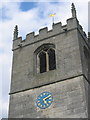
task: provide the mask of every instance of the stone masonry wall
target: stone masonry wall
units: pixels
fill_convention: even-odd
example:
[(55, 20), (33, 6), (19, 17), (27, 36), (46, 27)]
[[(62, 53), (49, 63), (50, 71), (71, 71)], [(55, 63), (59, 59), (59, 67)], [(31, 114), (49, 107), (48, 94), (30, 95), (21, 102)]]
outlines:
[[(11, 93), (14, 92), (21, 91), (19, 90), (24, 90), (30, 88), (47, 84), (61, 80), (65, 79), (82, 74), (82, 68), (80, 56), (79, 46), (77, 33), (77, 29), (70, 31), (69, 32), (58, 35), (36, 43), (28, 46), (23, 47), (14, 51), (13, 56), (13, 63), (11, 87)], [(34, 56), (34, 51), (40, 46), (46, 43), (52, 43), (55, 45), (56, 63), (56, 70), (54, 70), (40, 74), (35, 74), (35, 72), (37, 68), (35, 65)]]
[[(11, 100), (10, 109), (10, 113), (9, 117), (18, 118), (87, 118), (86, 97), (85, 90), (84, 81), (86, 81), (82, 76), (71, 79), (68, 79), (64, 81), (59, 82), (45, 86), (39, 88), (33, 89), (18, 93), (14, 94), (12, 94), (10, 100)], [(47, 91), (52, 93), (53, 97), (53, 101), (49, 108), (43, 109), (41, 109), (36, 106), (36, 102), (35, 102), (38, 95), (42, 92), (45, 92), (43, 91)]]

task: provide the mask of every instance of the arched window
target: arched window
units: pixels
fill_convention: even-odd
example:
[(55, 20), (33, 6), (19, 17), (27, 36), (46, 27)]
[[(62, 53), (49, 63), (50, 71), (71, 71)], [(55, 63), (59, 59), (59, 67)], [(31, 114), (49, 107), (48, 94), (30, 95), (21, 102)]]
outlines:
[(56, 69), (56, 63), (55, 54), (55, 50), (51, 49), (48, 50), (49, 63), (49, 70), (53, 70)]
[(37, 73), (38, 71), (38, 73), (42, 73), (52, 70), (56, 69), (56, 63), (55, 50), (55, 46), (54, 45), (49, 43), (50, 44), (44, 44), (38, 48), (37, 49), (35, 52), (36, 54), (36, 59), (37, 57), (36, 61), (37, 65), (36, 65), (38, 69)]
[(39, 55), (40, 68), (40, 73), (46, 72), (46, 53), (45, 52), (41, 52)]

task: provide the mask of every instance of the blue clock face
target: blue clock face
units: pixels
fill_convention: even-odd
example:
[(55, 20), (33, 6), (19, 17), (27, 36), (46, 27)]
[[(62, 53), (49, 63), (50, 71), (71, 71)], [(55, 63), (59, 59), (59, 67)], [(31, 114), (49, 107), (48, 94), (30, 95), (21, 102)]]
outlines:
[(39, 108), (44, 109), (50, 106), (53, 100), (52, 94), (49, 92), (44, 92), (42, 93), (38, 96), (36, 100), (36, 104)]

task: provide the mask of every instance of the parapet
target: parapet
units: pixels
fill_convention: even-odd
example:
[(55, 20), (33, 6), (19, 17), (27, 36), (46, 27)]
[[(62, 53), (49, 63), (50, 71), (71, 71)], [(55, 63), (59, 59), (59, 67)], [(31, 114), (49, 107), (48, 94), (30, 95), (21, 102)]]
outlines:
[(48, 28), (46, 27), (39, 30), (39, 34), (37, 35), (36, 36), (34, 32), (32, 32), (26, 35), (26, 39), (24, 40), (22, 40), (22, 37), (18, 37), (17, 39), (13, 40), (13, 50), (21, 48), (24, 46), (31, 44), (32, 44), (39, 41), (44, 40), (51, 37), (64, 33), (66, 34), (68, 32), (75, 29), (80, 29), (80, 30), (85, 37), (86, 37), (86, 35), (81, 26), (80, 24), (79, 26), (79, 20), (78, 22), (77, 18), (74, 17), (73, 19), (73, 17), (68, 19), (67, 20), (66, 22), (68, 23), (66, 25), (62, 25), (62, 23), (61, 22), (57, 23), (55, 23), (52, 25), (52, 29), (48, 31)]
[(72, 5), (71, 13), (72, 11), (72, 17), (66, 20), (66, 25), (62, 25), (62, 24), (61, 22), (57, 23), (53, 23), (52, 28), (52, 29), (48, 31), (48, 28), (46, 27), (42, 29), (39, 30), (39, 34), (37, 35), (36, 36), (34, 32), (33, 32), (26, 35), (26, 39), (24, 40), (22, 40), (22, 37), (18, 37), (18, 27), (17, 24), (14, 30), (14, 35), (13, 39), (14, 37), (13, 44), (13, 50), (22, 48), (22, 47), (32, 44), (36, 42), (38, 42), (42, 40), (48, 39), (48, 38), (61, 34), (65, 34), (66, 36), (66, 33), (72, 30), (77, 29), (79, 30), (85, 39), (87, 39), (87, 37), (80, 24), (79, 23), (78, 19), (77, 21), (76, 9), (74, 3), (72, 3), (71, 7)]

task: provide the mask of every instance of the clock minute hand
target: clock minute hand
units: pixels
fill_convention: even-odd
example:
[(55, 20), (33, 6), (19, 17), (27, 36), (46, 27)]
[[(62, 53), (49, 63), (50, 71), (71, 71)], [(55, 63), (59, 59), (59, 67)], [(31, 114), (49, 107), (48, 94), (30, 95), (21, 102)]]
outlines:
[(46, 97), (42, 100), (45, 100), (50, 97), (52, 96), (50, 95)]

